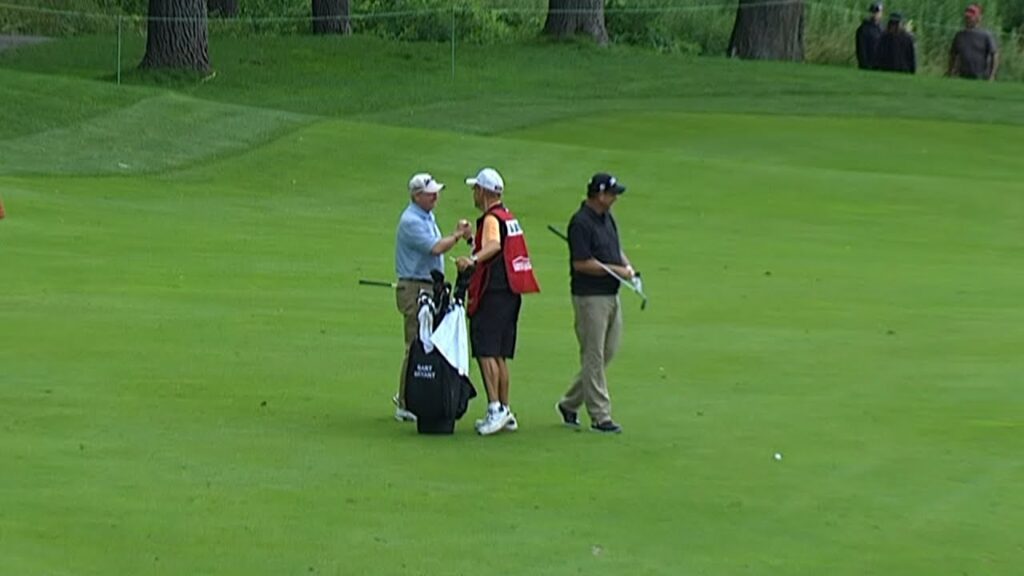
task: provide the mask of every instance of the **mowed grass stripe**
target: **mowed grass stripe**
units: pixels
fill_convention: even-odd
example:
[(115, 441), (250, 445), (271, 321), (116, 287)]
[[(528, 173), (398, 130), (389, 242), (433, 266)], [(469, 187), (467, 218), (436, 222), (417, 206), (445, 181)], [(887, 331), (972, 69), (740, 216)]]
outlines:
[(301, 115), (197, 100), (171, 93), (165, 93), (64, 127), (0, 141), (0, 174), (87, 175), (156, 172), (186, 165), (249, 149), (313, 120)]
[[(850, 171), (867, 175), (904, 176), (953, 180), (962, 179), (965, 189), (983, 188), (989, 180), (1016, 184), (1024, 172), (1019, 160), (1024, 151), (1024, 130), (1018, 127), (899, 119), (829, 118), (657, 112), (604, 114), (553, 122), (502, 133), (501, 137), (572, 144), (584, 142), (588, 147), (615, 150), (674, 150), (687, 160), (714, 160), (730, 163), (747, 162), (792, 168)], [(984, 150), (984, 155), (977, 164), (968, 165), (964, 161), (970, 150)]]
[(39, 132), (64, 128), (72, 124), (131, 105), (159, 92), (153, 89), (142, 87), (116, 87), (110, 84), (80, 79), (0, 69), (0, 125), (0, 141)]
[[(1024, 125), (1024, 86), (1017, 82), (975, 83), (936, 78), (870, 73), (844, 68), (663, 54), (622, 46), (600, 47), (583, 44), (522, 43), (485, 46), (458, 44), (453, 79), (450, 44), (395, 42), (367, 36), (333, 37), (213, 35), (210, 44), (211, 59), (217, 75), (199, 82), (189, 77), (141, 72), (131, 67), (143, 57), (145, 37), (129, 34), (124, 40), (125, 83), (173, 88), (203, 99), (284, 110), (303, 114), (364, 119), (394, 125), (410, 125), (488, 134), (582, 114), (648, 110), (862, 117), (904, 117)], [(111, 82), (115, 65), (112, 36), (80, 36), (0, 54), (0, 67), (81, 76)]]

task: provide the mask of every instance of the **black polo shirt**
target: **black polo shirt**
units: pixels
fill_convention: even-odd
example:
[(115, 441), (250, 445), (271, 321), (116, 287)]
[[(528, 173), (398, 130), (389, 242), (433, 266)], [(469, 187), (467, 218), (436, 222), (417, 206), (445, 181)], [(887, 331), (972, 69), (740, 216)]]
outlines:
[(587, 296), (592, 295), (616, 295), (619, 290), (619, 281), (610, 275), (594, 276), (577, 272), (572, 267), (572, 262), (594, 258), (605, 264), (622, 265), (622, 253), (615, 220), (610, 213), (599, 214), (584, 202), (569, 222), (568, 232), (570, 251), (571, 291), (573, 295)]

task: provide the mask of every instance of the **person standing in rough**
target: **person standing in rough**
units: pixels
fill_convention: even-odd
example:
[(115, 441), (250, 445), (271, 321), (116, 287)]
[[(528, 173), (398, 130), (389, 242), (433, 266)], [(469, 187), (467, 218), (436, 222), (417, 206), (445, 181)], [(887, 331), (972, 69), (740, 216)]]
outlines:
[(997, 41), (991, 32), (981, 27), (982, 9), (979, 4), (970, 4), (964, 12), (964, 28), (956, 34), (951, 45), (947, 75), (973, 79), (995, 80), (999, 66), (999, 53)]
[(856, 53), (859, 69), (869, 70), (877, 68), (877, 51), (883, 31), (880, 25), (883, 13), (883, 3), (875, 2), (868, 7), (868, 14), (856, 31)]
[(877, 56), (877, 69), (884, 71), (914, 74), (916, 70), (916, 55), (915, 40), (912, 34), (907, 31), (903, 23), (902, 14), (893, 11), (889, 19), (886, 30), (879, 44)]

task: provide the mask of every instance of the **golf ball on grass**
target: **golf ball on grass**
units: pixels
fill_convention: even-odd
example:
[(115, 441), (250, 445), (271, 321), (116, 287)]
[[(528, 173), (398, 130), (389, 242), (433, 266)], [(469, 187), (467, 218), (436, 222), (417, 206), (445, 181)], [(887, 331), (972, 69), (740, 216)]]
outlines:
[(773, 458), (777, 461), (781, 461), (783, 457), (781, 453), (777, 452), (775, 452)]

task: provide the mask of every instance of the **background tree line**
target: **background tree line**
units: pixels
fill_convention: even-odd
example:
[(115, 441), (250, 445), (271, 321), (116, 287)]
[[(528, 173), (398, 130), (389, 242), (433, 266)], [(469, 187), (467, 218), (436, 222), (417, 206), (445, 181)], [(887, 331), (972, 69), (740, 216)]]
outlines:
[[(450, 41), (453, 18), (460, 44), (503, 42), (532, 39), (543, 33), (555, 37), (582, 35), (596, 41), (639, 46), (670, 53), (797, 60), (830, 64), (852, 64), (852, 35), (867, 6), (865, 0), (795, 0), (790, 4), (764, 6), (763, 0), (13, 0), (17, 3), (66, 10), (126, 15), (141, 18), (154, 13), (167, 17), (167, 10), (206, 19), (213, 34), (343, 34), (352, 32), (408, 41)], [(913, 21), (925, 71), (938, 71), (953, 33), (958, 26), (966, 0), (888, 0), (886, 10), (897, 10)], [(1004, 55), (1004, 77), (1024, 77), (1024, 0), (985, 0), (985, 26), (1001, 33)], [(0, 10), (0, 33), (25, 32), (47, 35), (87, 33), (110, 24), (94, 19), (73, 19)], [(168, 33), (198, 38), (206, 30), (179, 25)], [(159, 30), (153, 38), (164, 45), (174, 47), (169, 36), (162, 40)], [(173, 61), (149, 63), (155, 67), (181, 65)], [(347, 15), (378, 15), (348, 19)]]

